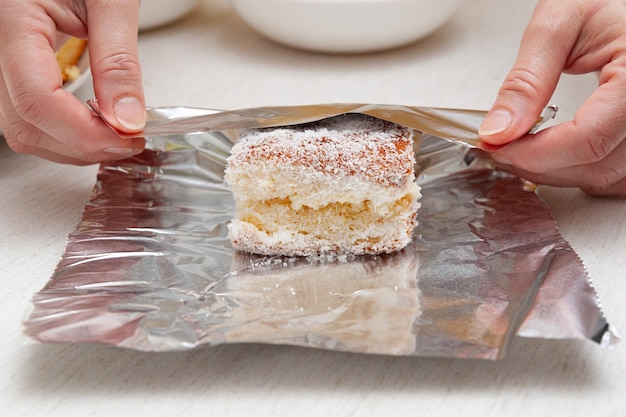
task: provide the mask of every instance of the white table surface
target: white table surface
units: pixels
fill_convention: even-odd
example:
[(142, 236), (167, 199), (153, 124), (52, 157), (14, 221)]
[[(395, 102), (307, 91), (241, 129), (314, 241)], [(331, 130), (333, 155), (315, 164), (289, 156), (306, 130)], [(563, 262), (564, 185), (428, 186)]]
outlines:
[[(32, 295), (45, 285), (63, 252), (65, 240), (78, 221), (94, 183), (97, 167), (64, 166), (12, 153), (3, 141), (0, 145), (0, 279), (0, 416), (245, 416), (379, 416), (396, 415), (461, 416), (626, 416), (626, 343), (608, 351), (589, 341), (516, 340), (507, 358), (498, 362), (357, 355), (302, 348), (255, 345), (230, 345), (182, 353), (144, 353), (97, 345), (40, 345), (25, 339), (20, 328), (29, 308)], [(178, 105), (229, 109), (266, 105), (342, 102), (385, 103), (487, 109), (515, 56), (518, 42), (534, 1), (469, 0), (449, 24), (429, 38), (405, 48), (371, 55), (329, 56), (287, 49), (267, 41), (250, 30), (233, 14), (225, 0), (206, 0), (194, 14), (171, 26), (140, 34), (140, 49), (148, 104), (153, 106)], [(552, 210), (562, 232), (586, 264), (611, 324), (623, 332), (626, 327), (626, 199), (590, 198), (577, 190), (541, 187), (540, 193)], [(564, 77), (553, 100), (561, 109), (557, 120), (567, 120), (595, 85), (594, 76)], [(78, 92), (81, 98), (91, 98), (90, 86)]]

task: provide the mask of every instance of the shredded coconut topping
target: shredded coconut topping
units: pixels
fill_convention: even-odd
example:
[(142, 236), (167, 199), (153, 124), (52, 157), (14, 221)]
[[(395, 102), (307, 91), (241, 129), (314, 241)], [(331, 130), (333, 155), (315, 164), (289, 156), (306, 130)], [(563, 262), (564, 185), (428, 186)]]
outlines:
[(365, 115), (355, 114), (347, 114), (311, 123), (281, 128), (251, 129), (242, 132), (229, 160), (230, 166), (239, 166), (260, 161), (269, 161), (299, 168), (304, 168), (337, 176), (352, 176), (357, 175), (384, 185), (403, 186), (411, 179), (415, 159), (412, 144), (412, 129)]

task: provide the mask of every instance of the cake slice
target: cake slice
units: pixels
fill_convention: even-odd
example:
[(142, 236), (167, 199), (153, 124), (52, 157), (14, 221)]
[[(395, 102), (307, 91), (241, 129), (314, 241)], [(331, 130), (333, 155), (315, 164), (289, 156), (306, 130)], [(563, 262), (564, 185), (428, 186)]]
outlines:
[(311, 123), (286, 127), (244, 130), (233, 147), (225, 173), (225, 180), (232, 189), (237, 211), (229, 226), (229, 237), (234, 249), (266, 255), (305, 256), (324, 254), (369, 254), (390, 253), (400, 250), (410, 242), (416, 221), (420, 192), (415, 180), (414, 168), (413, 131), (406, 127), (361, 114), (347, 114)]

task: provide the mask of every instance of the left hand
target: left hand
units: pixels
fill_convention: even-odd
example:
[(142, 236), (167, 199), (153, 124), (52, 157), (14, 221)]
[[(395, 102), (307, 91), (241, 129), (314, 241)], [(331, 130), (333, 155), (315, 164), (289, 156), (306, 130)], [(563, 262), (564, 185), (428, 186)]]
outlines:
[(16, 152), (34, 155), (56, 162), (83, 165), (109, 160), (128, 158), (142, 151), (144, 146), (144, 138), (125, 139), (120, 137), (74, 96), (62, 88), (63, 81), (55, 55), (58, 32), (88, 40), (94, 91), (106, 120), (119, 131), (132, 134), (141, 132), (145, 122), (145, 106), (137, 43), (138, 19), (140, 0), (0, 0), (0, 127), (10, 147)]

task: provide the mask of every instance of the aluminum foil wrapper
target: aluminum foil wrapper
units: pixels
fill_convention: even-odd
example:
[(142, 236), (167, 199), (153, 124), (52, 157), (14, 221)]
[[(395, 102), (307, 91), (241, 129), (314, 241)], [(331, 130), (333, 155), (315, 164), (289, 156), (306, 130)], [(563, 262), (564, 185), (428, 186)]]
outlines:
[[(606, 320), (582, 262), (560, 234), (550, 212), (527, 181), (495, 169), (488, 153), (482, 150), (476, 131), (485, 114), (479, 111), (351, 104), (335, 104), (314, 106), (278, 107), (223, 111), (174, 107), (149, 109), (146, 151), (137, 157), (101, 165), (93, 193), (74, 232), (69, 237), (64, 255), (48, 284), (34, 296), (32, 313), (25, 323), (25, 333), (42, 342), (96, 342), (146, 351), (182, 350), (228, 343), (272, 343), (376, 354), (494, 359), (501, 358), (515, 337), (590, 339), (609, 347), (618, 340)], [(230, 247), (226, 227), (234, 212), (234, 200), (222, 177), (228, 155), (240, 128), (287, 125), (317, 120), (349, 112), (369, 114), (416, 129), (417, 178), (423, 193), (412, 244), (400, 252), (381, 256), (293, 258), (266, 257), (236, 252)]]

